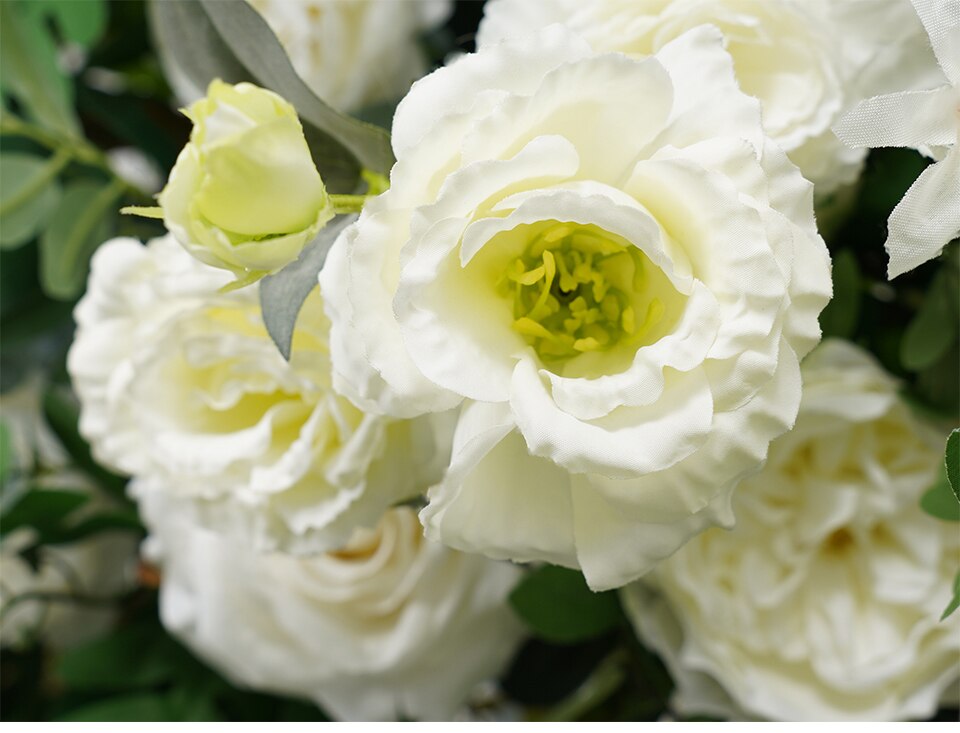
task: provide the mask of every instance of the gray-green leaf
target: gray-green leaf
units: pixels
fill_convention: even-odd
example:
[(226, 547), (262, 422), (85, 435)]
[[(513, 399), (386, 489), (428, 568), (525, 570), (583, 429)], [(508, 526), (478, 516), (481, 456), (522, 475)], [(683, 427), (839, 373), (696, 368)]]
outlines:
[(901, 361), (906, 368), (917, 371), (927, 368), (937, 362), (957, 340), (958, 306), (950, 281), (950, 274), (945, 266), (935, 276), (920, 309), (905, 331), (901, 346)]
[(341, 231), (355, 220), (357, 216), (341, 216), (328, 223), (304, 249), (297, 260), (276, 273), (261, 279), (259, 292), (263, 319), (268, 332), (285, 359), (289, 361), (295, 324), (302, 305), (309, 294), (318, 284), (318, 275), (324, 263), (330, 248)]

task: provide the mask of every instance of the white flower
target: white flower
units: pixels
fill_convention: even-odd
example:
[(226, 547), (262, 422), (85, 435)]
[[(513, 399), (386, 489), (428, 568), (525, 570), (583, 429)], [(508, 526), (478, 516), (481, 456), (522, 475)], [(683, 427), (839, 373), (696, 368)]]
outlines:
[(939, 255), (947, 243), (960, 235), (960, 4), (953, 0), (912, 0), (929, 36), (942, 70), (940, 86), (930, 90), (892, 93), (864, 100), (848, 113), (835, 128), (838, 135), (847, 145), (877, 147), (913, 147), (925, 152), (938, 161), (923, 171), (891, 214), (888, 221), (888, 237), (885, 247), (889, 255), (888, 277), (892, 279)]
[(398, 108), (392, 133), (397, 160), (388, 192), (367, 204), (359, 220), (338, 239), (320, 276), (332, 325), (331, 346), (337, 384), (360, 405), (400, 415), (443, 409), (467, 400), (457, 431), (452, 466), (422, 515), (428, 535), (463, 550), (582, 568), (592, 588), (614, 587), (637, 577), (705, 526), (730, 520), (727, 504), (733, 486), (762, 462), (769, 441), (792, 424), (800, 398), (798, 359), (819, 340), (817, 316), (831, 293), (828, 257), (813, 220), (811, 187), (762, 131), (758, 103), (740, 92), (716, 29), (695, 29), (644, 61), (617, 54), (594, 55), (586, 43), (557, 25), (538, 35), (482, 49), (419, 81)]
[(342, 550), (308, 558), (261, 554), (190, 524), (162, 492), (149, 491), (141, 507), (153, 533), (149, 548), (162, 565), (161, 616), (165, 627), (236, 683), (260, 690), (310, 698), (337, 718), (351, 720), (449, 719), (477, 683), (502, 671), (521, 636), (522, 627), (505, 602), (520, 573), (517, 567), (455, 552), (425, 539), (414, 512), (404, 507), (387, 512), (375, 529), (359, 531)]
[(486, 4), (477, 42), (481, 47), (561, 21), (585, 38), (597, 52), (617, 51), (636, 56), (652, 54), (689, 29), (705, 23), (724, 31), (727, 50), (731, 53), (741, 88), (761, 101), (766, 129), (822, 195), (856, 179), (866, 152), (846, 149), (829, 129), (843, 111), (864, 95), (896, 89), (896, 84), (915, 85), (929, 73), (933, 61), (917, 41), (923, 33), (906, 0), (670, 0), (538, 0), (492, 0)]
[(166, 227), (186, 250), (205, 264), (232, 271), (244, 284), (293, 262), (318, 231), (334, 216), (333, 206), (314, 163), (294, 107), (276, 94), (248, 83), (230, 85), (214, 79), (206, 96), (184, 111), (193, 123), (190, 140), (181, 152), (158, 199)]
[(290, 363), (284, 360), (268, 336), (261, 320), (257, 286), (224, 294), (217, 291), (230, 276), (193, 260), (169, 235), (144, 247), (132, 239), (115, 239), (101, 246), (95, 255), (88, 290), (75, 311), (78, 330), (67, 364), (82, 405), (80, 428), (100, 462), (124, 473), (161, 477), (163, 488), (189, 500), (203, 522), (240, 535), (259, 547), (318, 552), (344, 543), (357, 525), (372, 525), (389, 505), (421, 492), (446, 455), (436, 442), (430, 421), (397, 421), (363, 413), (331, 390), (327, 348), (327, 326), (317, 290), (308, 297), (298, 319)]
[[(5, 527), (0, 544), (0, 646), (21, 647), (40, 640), (54, 648), (63, 648), (80, 643), (105, 631), (114, 622), (116, 607), (106, 603), (90, 603), (89, 598), (110, 599), (128, 589), (136, 552), (137, 538), (129, 533), (111, 531), (98, 533), (73, 542), (41, 546), (34, 567), (23, 554), (36, 544), (38, 537), (33, 528), (21, 526), (16, 528)], [(75, 510), (82, 515), (92, 508), (109, 506), (107, 500), (85, 476), (70, 466), (66, 452), (41, 414), (42, 380), (33, 375), (14, 389), (1, 395), (2, 421), (11, 447), (3, 478), (5, 508), (16, 503), (31, 488), (71, 491), (90, 495), (87, 505)]]
[(417, 44), (418, 35), (444, 22), (452, 7), (450, 0), (251, 0), (251, 5), (261, 13), (282, 44), (297, 72), (319, 97), (338, 109), (354, 110), (382, 102), (391, 102), (403, 96), (411, 83), (426, 71), (425, 59)]
[(677, 682), (676, 706), (681, 712), (794, 720), (878, 720), (924, 718), (932, 715), (942, 692), (960, 677), (960, 614), (940, 623), (960, 557), (960, 537), (955, 524), (934, 519), (920, 510), (919, 497), (931, 486), (942, 463), (943, 438), (917, 421), (896, 394), (897, 384), (865, 353), (845, 342), (826, 342), (804, 362), (804, 399), (795, 429), (773, 443), (766, 468), (738, 489), (735, 504), (738, 525), (731, 531), (711, 530), (694, 539), (647, 577), (663, 593), (661, 598), (639, 583), (623, 591), (626, 608), (643, 639), (661, 653)]

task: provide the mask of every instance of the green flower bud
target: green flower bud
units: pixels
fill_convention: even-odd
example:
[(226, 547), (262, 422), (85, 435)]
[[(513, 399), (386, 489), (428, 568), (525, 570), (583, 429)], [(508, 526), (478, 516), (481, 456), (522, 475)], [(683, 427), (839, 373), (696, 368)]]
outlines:
[(334, 215), (334, 209), (313, 161), (294, 107), (276, 94), (248, 83), (232, 85), (214, 79), (206, 96), (184, 111), (194, 124), (189, 143), (184, 147), (159, 198), (167, 228), (190, 253), (206, 264), (233, 271), (244, 285), (295, 260), (303, 248)]

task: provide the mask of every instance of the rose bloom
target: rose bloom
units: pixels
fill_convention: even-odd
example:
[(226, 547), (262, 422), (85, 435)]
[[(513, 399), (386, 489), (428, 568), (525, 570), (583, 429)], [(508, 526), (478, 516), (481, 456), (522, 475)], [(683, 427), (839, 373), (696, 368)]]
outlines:
[(521, 638), (522, 626), (505, 601), (517, 580), (521, 570), (511, 565), (459, 553), (424, 539), (414, 511), (404, 507), (388, 511), (373, 529), (358, 531), (344, 548), (309, 558), (254, 553), (245, 543), (236, 543), (191, 524), (165, 491), (148, 491), (140, 507), (152, 534), (148, 542), (148, 554), (162, 566), (160, 614), (166, 628), (235, 683), (255, 689), (314, 700), (335, 718), (350, 720), (449, 719), (480, 682), (501, 672)]
[(956, 524), (929, 517), (919, 506), (920, 497), (935, 481), (943, 460), (943, 436), (917, 420), (897, 395), (897, 384), (865, 353), (845, 341), (823, 343), (804, 363), (805, 390), (796, 428), (773, 443), (766, 468), (739, 488), (735, 500), (737, 524), (733, 531), (709, 530), (693, 540), (646, 578), (623, 591), (624, 606), (642, 638), (662, 655), (677, 684), (674, 704), (681, 714), (797, 720), (898, 720), (930, 717), (943, 691), (960, 677), (960, 613), (940, 622), (960, 560), (960, 537)]
[(334, 216), (333, 207), (314, 163), (294, 107), (275, 93), (248, 83), (230, 85), (214, 79), (206, 96), (184, 111), (194, 124), (189, 142), (181, 152), (158, 199), (167, 228), (180, 244), (199, 260), (211, 266), (228, 269), (244, 284), (293, 262), (321, 228)]
[(478, 36), (479, 46), (490, 45), (510, 36), (526, 34), (555, 22), (563, 23), (584, 37), (597, 52), (617, 51), (636, 56), (651, 55), (689, 29), (706, 23), (722, 29), (742, 89), (761, 100), (766, 130), (817, 187), (819, 195), (856, 180), (866, 152), (847, 149), (830, 130), (843, 112), (864, 96), (902, 88), (920, 88), (934, 72), (935, 64), (923, 42), (923, 31), (907, 0), (595, 0), (585, 3), (580, 0), (492, 0), (486, 4)]
[(412, 83), (426, 71), (426, 61), (417, 43), (419, 35), (441, 24), (451, 12), (452, 3), (447, 0), (252, 0), (251, 5), (259, 11), (279, 39), (297, 72), (319, 97), (338, 109), (353, 110), (401, 98)]
[(541, 560), (582, 569), (593, 589), (614, 587), (635, 579), (707, 525), (730, 522), (729, 497), (735, 484), (762, 463), (769, 441), (792, 425), (800, 397), (798, 361), (819, 339), (817, 316), (831, 293), (828, 256), (813, 219), (811, 186), (763, 132), (758, 102), (739, 91), (718, 30), (693, 30), (646, 60), (593, 52), (587, 43), (557, 25), (533, 37), (508, 41), (462, 58), (416, 83), (394, 116), (393, 142), (397, 158), (389, 191), (367, 204), (358, 222), (339, 237), (320, 276), (330, 319), (335, 385), (364, 408), (405, 416), (464, 403), (449, 471), (421, 515), (429, 536), (463, 550), (522, 561)]
[[(69, 596), (104, 598), (118, 597), (130, 588), (138, 538), (130, 532), (104, 531), (72, 542), (43, 545), (38, 552), (35, 567), (21, 554), (36, 544), (38, 537), (32, 526), (11, 527), (5, 525), (0, 544), (0, 646), (21, 648), (40, 641), (58, 650), (81, 643), (106, 631), (115, 619), (116, 609), (108, 604), (91, 604)], [(87, 503), (75, 509), (79, 521), (92, 510), (109, 508), (109, 501), (86, 476), (71, 466), (68, 455), (42, 415), (43, 380), (34, 375), (25, 379), (15, 388), (0, 395), (0, 411), (10, 450), (5, 459), (3, 482), (5, 500), (13, 507), (19, 496), (33, 489), (77, 492), (88, 496)]]
[(342, 545), (357, 525), (373, 525), (387, 506), (420, 493), (448, 455), (434, 437), (433, 420), (399, 421), (365, 413), (331, 390), (327, 341), (328, 327), (316, 289), (306, 300), (297, 323), (290, 362), (285, 361), (263, 327), (256, 285), (227, 293), (218, 292), (230, 275), (194, 260), (168, 236), (143, 245), (132, 239), (115, 239), (101, 246), (94, 257), (88, 291), (75, 310), (77, 331), (67, 364), (82, 406), (80, 429), (100, 462), (126, 474), (160, 476), (162, 488), (186, 499), (201, 521), (239, 535), (257, 547), (309, 552)]

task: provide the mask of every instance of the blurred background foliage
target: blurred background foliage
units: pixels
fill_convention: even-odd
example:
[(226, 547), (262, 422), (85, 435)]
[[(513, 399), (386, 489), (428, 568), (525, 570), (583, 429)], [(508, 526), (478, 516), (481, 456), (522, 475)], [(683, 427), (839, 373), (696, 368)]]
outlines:
[[(88, 495), (40, 482), (41, 461), (17, 461), (7, 404), (0, 422), (0, 536), (28, 529), (30, 539), (17, 553), (35, 569), (46, 547), (66, 546), (102, 533), (122, 533), (138, 542), (144, 536), (133, 505), (124, 495), (125, 481), (97, 465), (77, 430), (78, 411), (66, 377), (65, 357), (72, 333), (71, 310), (82, 293), (92, 252), (107, 238), (120, 235), (145, 239), (162, 234), (160, 222), (118, 215), (123, 204), (149, 205), (190, 133), (188, 121), (177, 112), (153, 49), (143, 1), (4, 0), (0, 5), (0, 220), (0, 385), (5, 397), (29, 379), (41, 385), (41, 418), (67, 454), (68, 465), (108, 501), (88, 502)], [(108, 605), (117, 615), (111, 631), (63, 651), (47, 646), (41, 636), (0, 652), (0, 717), (11, 720), (325, 720), (312, 703), (239, 690), (197, 660), (164, 631), (157, 616), (157, 570), (132, 558), (124, 592), (107, 598), (72, 590), (42, 599), (52, 604)], [(818, 204), (818, 218), (834, 259), (835, 298), (821, 317), (824, 334), (850, 339), (872, 352), (901, 382), (910, 402), (949, 429), (957, 425), (960, 400), (960, 248), (955, 241), (941, 257), (888, 284), (884, 244), (887, 216), (928, 161), (911, 150), (872, 151), (859, 183)], [(654, 720), (663, 716), (672, 685), (660, 661), (638, 643), (613, 593), (591, 594), (579, 573), (547, 566), (529, 574), (510, 598), (532, 633), (500, 683), (506, 700), (527, 707), (531, 718), (565, 720)], [(423, 48), (436, 65), (456, 51), (471, 51), (483, 3), (460, 2), (448, 24), (422, 38)], [(924, 497), (924, 508), (944, 521), (957, 521), (957, 507), (945, 478)], [(393, 105), (379, 105), (360, 116), (388, 128)], [(30, 599), (4, 598), (4, 610)], [(943, 720), (956, 719), (956, 711), (942, 711)]]

